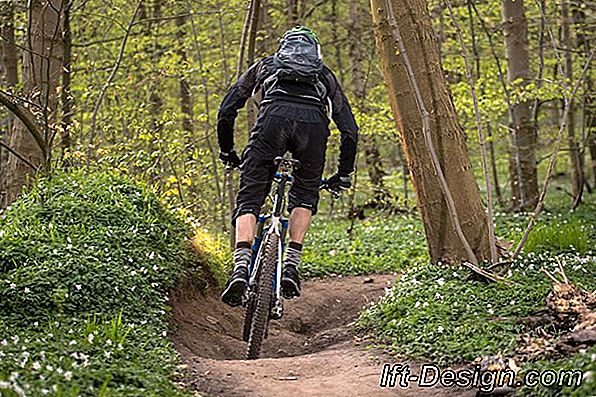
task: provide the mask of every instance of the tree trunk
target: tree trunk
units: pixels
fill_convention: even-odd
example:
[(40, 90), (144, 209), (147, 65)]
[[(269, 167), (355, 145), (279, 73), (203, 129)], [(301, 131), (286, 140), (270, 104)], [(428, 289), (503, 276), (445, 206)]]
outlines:
[[(247, 48), (247, 68), (255, 62), (255, 57), (256, 39), (259, 26), (259, 21), (261, 4), (261, 0), (252, 0), (251, 9), (250, 27), (249, 28)], [(249, 131), (249, 136), (253, 125), (255, 124), (258, 111), (258, 107), (256, 101), (250, 97), (248, 101), (247, 112)]]
[(182, 117), (182, 129), (185, 135), (185, 144), (186, 150), (193, 158), (193, 141), (192, 139), (194, 134), (193, 121), (193, 104), (190, 87), (187, 77), (188, 69), (187, 71), (188, 59), (184, 42), (185, 32), (184, 27), (186, 24), (187, 16), (180, 16), (176, 18), (176, 24), (177, 28), (176, 35), (178, 46), (177, 52), (180, 59), (180, 74), (178, 80), (180, 109)]
[(62, 137), (60, 146), (61, 148), (61, 157), (64, 158), (65, 153), (69, 150), (72, 144), (71, 137), (73, 106), (73, 99), (71, 89), (71, 55), (72, 41), (70, 25), (70, 10), (72, 6), (73, 0), (65, 0), (64, 21), (64, 49), (62, 75), (62, 89), (61, 94), (62, 110), (61, 131)]
[[(418, 205), (425, 228), (431, 260), (454, 263), (472, 259), (466, 248), (466, 240), (477, 260), (489, 260), (491, 255), (485, 214), (466, 148), (462, 129), (459, 124), (449, 88), (440, 64), (438, 47), (426, 1), (422, 0), (371, 0), (371, 5), (377, 45), (383, 74), (388, 90), (391, 105), (398, 128), (403, 138), (405, 154), (416, 193)], [(388, 18), (389, 12), (388, 2), (391, 2), (398, 30), (401, 34), (402, 43), (408, 54), (411, 69), (407, 68), (404, 53), (398, 49)], [(431, 147), (421, 131), (430, 132)], [(461, 225), (464, 238), (457, 233), (457, 224)]]
[[(575, 136), (574, 98), (571, 98), (567, 127), (569, 152), (571, 168), (571, 175), (572, 191), (574, 207), (580, 202), (583, 191), (583, 172), (581, 164), (578, 145)], [(571, 16), (569, 12), (569, 0), (561, 0), (562, 21), (561, 32), (561, 43), (564, 48), (565, 68), (564, 67), (565, 76), (561, 76), (573, 82), (573, 63), (572, 52), (575, 48), (571, 34)]]
[[(585, 75), (584, 104), (584, 117), (586, 136), (586, 144), (590, 153), (592, 176), (595, 189), (596, 187), (596, 102), (594, 99), (595, 94), (593, 89), (592, 64), (590, 64)], [(577, 47), (583, 47), (585, 57), (589, 56), (592, 50), (592, 42), (595, 36), (591, 32), (591, 27), (586, 16), (586, 10), (582, 7), (575, 7), (576, 22), (578, 26), (577, 35)], [(586, 174), (583, 179), (587, 179)]]
[(287, 18), (288, 28), (290, 28), (295, 26), (299, 24), (300, 17), (299, 12), (299, 0), (288, 0), (287, 7), (288, 5), (287, 12)]
[[(524, 209), (529, 210), (535, 207), (538, 196), (538, 187), (535, 154), (536, 136), (536, 130), (532, 118), (531, 105), (528, 100), (513, 104), (511, 115), (510, 124), (513, 131), (513, 146), (510, 161), (510, 166), (512, 189), (511, 204), (514, 210)], [(503, 0), (503, 17), (508, 76), (509, 84), (516, 84), (520, 83), (523, 88), (530, 82), (530, 73), (528, 47), (527, 21), (525, 15), (525, 9), (523, 0)]]
[[(2, 66), (4, 74), (4, 81), (7, 87), (13, 89), (18, 84), (17, 50), (15, 45), (14, 24), (14, 5), (12, 1), (4, 2), (0, 5), (0, 18), (2, 21), (2, 27), (0, 32), (4, 40), (0, 41), (2, 60)], [(0, 208), (4, 208), (7, 204), (6, 200), (8, 155), (8, 151), (0, 146)], [(14, 116), (8, 113), (5, 125), (0, 138), (4, 144), (8, 144), (8, 139), (14, 125)]]
[[(62, 71), (63, 43), (63, 0), (33, 0), (29, 2), (28, 17), (27, 47), (30, 51), (24, 50), (23, 67), (24, 96), (39, 107), (43, 117), (42, 138), (45, 144), (50, 143), (53, 133), (50, 125), (56, 118), (56, 113), (58, 98), (56, 94)], [(12, 203), (20, 194), (22, 187), (26, 185), (37, 170), (42, 169), (48, 170), (51, 159), (50, 155), (51, 151), (41, 147), (21, 122), (17, 122), (10, 137), (10, 147), (30, 162), (36, 169), (30, 167), (13, 155), (8, 156), (7, 204)], [(44, 150), (48, 153), (44, 156)]]
[(342, 46), (340, 45), (339, 32), (338, 14), (337, 5), (337, 0), (332, 0), (331, 22), (332, 26), (332, 42), (336, 44), (333, 46), (335, 50), (335, 58), (337, 67), (336, 71), (336, 75), (339, 81), (340, 85), (344, 86), (343, 85), (345, 81), (344, 76), (344, 71), (341, 53)]

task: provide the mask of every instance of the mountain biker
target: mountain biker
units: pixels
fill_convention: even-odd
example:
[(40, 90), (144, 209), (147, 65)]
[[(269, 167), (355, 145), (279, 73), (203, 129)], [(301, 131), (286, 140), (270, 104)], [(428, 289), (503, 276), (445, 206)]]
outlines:
[[(324, 167), (330, 119), (333, 119), (341, 134), (340, 154), (337, 173), (328, 179), (328, 187), (333, 190), (348, 189), (351, 185), (350, 176), (353, 171), (358, 139), (358, 128), (349, 104), (333, 72), (322, 63), (319, 39), (313, 31), (305, 27), (298, 26), (283, 34), (277, 52), (254, 63), (228, 91), (219, 107), (217, 125), (218, 142), (220, 150), (219, 159), (228, 167), (241, 167), (240, 186), (232, 219), (236, 229), (236, 246), (234, 252), (235, 267), (222, 294), (222, 301), (231, 306), (241, 306), (244, 291), (248, 284), (248, 267), (250, 263), (258, 215), (270, 188), (275, 171), (274, 160), (288, 151), (302, 164), (294, 173), (294, 181), (289, 193), (289, 242), (286, 249), (281, 284), (283, 296), (287, 299), (300, 295), (300, 283), (298, 271), (304, 238), (312, 217), (316, 213), (319, 196), (319, 187)], [(234, 149), (234, 124), (238, 111), (252, 95), (261, 97), (258, 116), (241, 160)]]

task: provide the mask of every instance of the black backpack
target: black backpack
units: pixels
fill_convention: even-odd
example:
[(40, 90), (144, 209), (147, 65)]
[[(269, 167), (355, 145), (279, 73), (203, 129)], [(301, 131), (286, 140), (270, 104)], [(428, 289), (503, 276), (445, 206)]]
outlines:
[(327, 107), (328, 96), (327, 87), (322, 83), (324, 69), (319, 44), (304, 34), (293, 34), (284, 36), (269, 68), (262, 82), (263, 94), (263, 103), (276, 98), (287, 98), (298, 102), (317, 103)]

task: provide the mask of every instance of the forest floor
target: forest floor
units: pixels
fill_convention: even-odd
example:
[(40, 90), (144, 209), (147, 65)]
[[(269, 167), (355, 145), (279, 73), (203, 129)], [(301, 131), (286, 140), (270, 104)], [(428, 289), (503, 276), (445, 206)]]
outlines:
[[(400, 363), (398, 358), (390, 356), (382, 350), (367, 348), (367, 342), (353, 333), (352, 326), (362, 308), (383, 295), (395, 276), (387, 275), (334, 277), (304, 282), (302, 297), (285, 303), (283, 320), (271, 323), (269, 335), (264, 344), (260, 359), (252, 361), (243, 360), (247, 345), (241, 340), (243, 310), (229, 308), (220, 302), (217, 291), (200, 292), (191, 287), (180, 289), (172, 298), (175, 333), (172, 339), (182, 358), (184, 371), (183, 382), (198, 395), (207, 397), (265, 397), (282, 395), (287, 397), (310, 396), (340, 397), (351, 396), (474, 396), (476, 391), (460, 389), (420, 388), (412, 386), (408, 389), (381, 389), (379, 384), (383, 363)], [(420, 363), (408, 361), (415, 374)]]

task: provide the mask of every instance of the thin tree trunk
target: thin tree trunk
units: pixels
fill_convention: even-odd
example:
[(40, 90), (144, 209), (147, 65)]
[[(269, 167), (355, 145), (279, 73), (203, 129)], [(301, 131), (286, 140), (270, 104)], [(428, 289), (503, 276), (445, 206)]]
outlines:
[[(4, 73), (4, 80), (8, 88), (14, 89), (18, 82), (18, 70), (17, 49), (15, 45), (14, 24), (14, 4), (12, 1), (4, 2), (0, 5), (0, 18), (2, 21), (2, 27), (0, 31), (3, 38), (0, 42), (2, 57), (2, 65)], [(9, 152), (0, 146), (0, 208), (6, 207), (7, 190), (8, 162)], [(0, 138), (4, 145), (8, 145), (8, 139), (14, 127), (14, 116), (10, 112), (6, 119), (5, 127)]]
[[(252, 0), (250, 24), (248, 40), (247, 57), (247, 68), (255, 62), (255, 53), (257, 33), (259, 28), (259, 23), (261, 0)], [(247, 112), (249, 131), (250, 131), (255, 123), (258, 111), (258, 107), (256, 101), (251, 97), (248, 101)]]
[[(488, 236), (491, 252), (491, 260), (494, 264), (498, 260), (498, 256), (494, 231), (493, 208), (492, 186), (487, 158), (484, 133), (475, 85), (475, 80), (472, 74), (472, 69), (469, 62), (467, 49), (461, 29), (449, 0), (445, 0), (450, 12), (451, 17), (457, 32), (462, 50), (465, 65), (466, 75), (470, 88), (471, 94), (473, 101), (476, 124), (479, 136), (479, 141), (487, 195), (487, 223), (489, 238)], [(476, 62), (478, 73), (479, 71), (479, 61)]]
[(222, 62), (224, 82), (224, 87), (228, 86), (230, 82), (230, 76), (228, 64), (228, 54), (226, 50), (223, 19), (221, 9), (221, 1), (216, 2), (218, 17), (218, 24), (220, 39), (220, 49)]
[(299, 0), (286, 0), (288, 1), (287, 6), (288, 4), (287, 13), (287, 22), (289, 26), (287, 27), (292, 27), (298, 25), (300, 20), (299, 9), (300, 4)]
[(487, 122), (487, 131), (488, 141), (489, 157), (490, 161), (494, 184), (495, 192), (500, 208), (504, 210), (507, 207), (505, 203), (499, 182), (498, 172), (495, 157), (495, 153), (493, 141), (492, 136), (492, 129), (490, 123)]
[[(528, 239), (529, 235), (533, 229), (542, 210), (544, 202), (553, 171), (555, 169), (563, 135), (567, 123), (571, 108), (571, 101), (575, 96), (583, 78), (585, 75), (594, 56), (593, 50), (589, 56), (587, 61), (582, 70), (580, 77), (575, 83), (571, 90), (569, 97), (563, 96), (564, 107), (560, 121), (560, 125), (555, 144), (544, 180), (543, 186), (536, 206), (533, 213), (530, 217), (528, 224), (521, 239), (512, 255), (514, 260), (521, 252)], [(551, 33), (551, 38), (554, 45), (554, 38)]]
[(184, 36), (185, 36), (184, 29), (187, 18), (186, 16), (179, 16), (176, 20), (177, 31), (176, 32), (176, 36), (178, 43), (178, 47), (177, 52), (182, 66), (178, 80), (180, 105), (180, 109), (182, 116), (182, 129), (186, 135), (185, 140), (186, 151), (192, 154), (192, 139), (194, 134), (193, 121), (193, 106), (190, 88), (190, 85), (187, 78), (187, 71), (188, 57), (185, 49)]
[(73, 107), (73, 99), (71, 89), (71, 57), (72, 41), (70, 25), (70, 12), (73, 0), (65, 0), (64, 19), (64, 49), (62, 71), (62, 87), (61, 96), (62, 108), (61, 131), (61, 141), (60, 145), (61, 151), (61, 159), (64, 159), (65, 154), (70, 148), (72, 144), (71, 136)]
[[(458, 122), (449, 88), (440, 64), (437, 44), (426, 2), (422, 0), (370, 0), (377, 45), (380, 56), (382, 71), (388, 90), (392, 109), (399, 129), (404, 139), (404, 150), (416, 192), (418, 205), (425, 228), (431, 261), (453, 263), (464, 261), (476, 262), (490, 259), (491, 255), (485, 214), (467, 152), (462, 129)], [(395, 25), (391, 26), (387, 18), (392, 16), (391, 9), (395, 15)]]
[[(498, 174), (495, 159), (494, 147), (492, 139), (492, 133), (490, 123), (486, 122), (486, 127), (488, 139), (487, 141), (489, 161), (490, 163), (495, 192), (500, 207), (505, 208), (504, 202), (499, 184)], [(474, 54), (475, 75), (474, 79), (477, 80), (481, 78), (481, 61), (476, 37), (473, 10), (473, 4), (472, 0), (467, 0), (468, 15), (471, 37), (473, 56)], [(481, 86), (481, 96), (485, 94), (484, 86)]]
[[(202, 51), (198, 41), (198, 34), (193, 20), (191, 17), (191, 25), (193, 36), (193, 41), (195, 48), (196, 56), (199, 66), (201, 74), (201, 81), (203, 92), (205, 111), (207, 117), (205, 121), (204, 132), (204, 137), (210, 156), (212, 166), (216, 192), (218, 199), (218, 203), (225, 207), (225, 193), (222, 187), (222, 183), (220, 176), (218, 169), (219, 164), (214, 146), (211, 141), (210, 137), (211, 123), (209, 101), (210, 93), (208, 87), (208, 82), (204, 72), (204, 67)], [(226, 222), (225, 213), (223, 210), (219, 210), (221, 225), (224, 230), (228, 227), (228, 223)], [(228, 185), (230, 196), (233, 192), (233, 188), (231, 184), (231, 178), (226, 177), (226, 179), (223, 183)], [(231, 242), (233, 248), (233, 233), (231, 233)], [(233, 195), (232, 198), (232, 205), (233, 203)], [(230, 209), (230, 215), (232, 210)]]
[[(567, 125), (568, 141), (571, 170), (571, 176), (573, 203), (574, 208), (581, 202), (581, 198), (583, 191), (583, 173), (579, 153), (579, 148), (576, 141), (575, 134), (575, 118), (574, 114), (575, 108), (575, 100), (571, 98), (569, 114)], [(564, 49), (564, 53), (565, 65), (564, 69), (565, 77), (568, 81), (573, 81), (573, 59), (572, 52), (575, 48), (574, 41), (571, 35), (571, 16), (569, 10), (569, 0), (562, 0), (561, 3), (562, 22), (561, 27), (561, 43)]]
[[(58, 101), (56, 90), (60, 80), (62, 67), (63, 45), (63, 0), (49, 0), (50, 3), (39, 0), (33, 0), (29, 2), (28, 16), (28, 50), (24, 51), (23, 68), (24, 96), (30, 101), (36, 104), (44, 115), (43, 135), (41, 141), (37, 141), (21, 121), (16, 123), (8, 145), (39, 170), (48, 170), (51, 150), (47, 150), (47, 145), (50, 141), (52, 132), (50, 126), (55, 119)], [(26, 163), (20, 160), (17, 156), (11, 155), (8, 160), (7, 204), (11, 204), (19, 195), (23, 187), (29, 183), (34, 172)]]
[(341, 46), (339, 42), (339, 37), (338, 33), (339, 29), (338, 18), (337, 4), (337, 0), (332, 0), (332, 13), (331, 17), (332, 29), (332, 39), (333, 43), (335, 43), (334, 47), (335, 51), (335, 56), (337, 67), (337, 76), (341, 85), (343, 85), (344, 81), (344, 71), (342, 59), (341, 54)]
[[(350, 37), (348, 46), (349, 56), (352, 61), (352, 86), (356, 100), (356, 109), (358, 112), (367, 113), (367, 108), (365, 98), (365, 87), (364, 74), (362, 70), (362, 66), (363, 56), (361, 43), (362, 35), (362, 30), (359, 17), (361, 12), (358, 6), (359, 2), (356, 0), (351, 0), (349, 6), (349, 33)], [(368, 174), (376, 195), (382, 195), (384, 190), (384, 185), (383, 180), (384, 172), (382, 168), (381, 159), (376, 139), (374, 135), (366, 134), (362, 137)]]
[[(538, 187), (535, 154), (536, 138), (536, 130), (533, 121), (529, 101), (522, 101), (513, 105), (512, 112), (511, 127), (513, 131), (515, 160), (516, 167), (512, 170), (512, 174), (517, 174), (517, 178), (512, 176), (512, 207), (517, 210), (521, 209), (528, 210), (535, 207), (538, 196)], [(508, 78), (509, 84), (516, 84), (521, 80), (521, 86), (525, 87), (530, 81), (530, 72), (528, 46), (527, 21), (525, 15), (525, 9), (523, 0), (503, 0), (503, 16), (506, 54), (508, 66)]]

